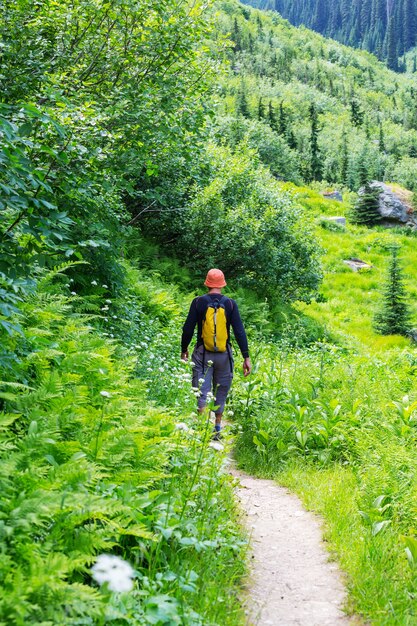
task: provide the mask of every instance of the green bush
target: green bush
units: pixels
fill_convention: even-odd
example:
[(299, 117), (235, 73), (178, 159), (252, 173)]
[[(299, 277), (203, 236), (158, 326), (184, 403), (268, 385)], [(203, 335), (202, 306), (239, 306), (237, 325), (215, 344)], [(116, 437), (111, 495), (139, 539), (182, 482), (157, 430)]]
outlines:
[[(261, 165), (255, 152), (247, 149), (234, 156), (228, 148), (210, 147), (210, 172), (205, 186), (197, 188), (187, 212), (182, 213), (180, 218), (170, 220), (165, 226), (168, 232), (176, 232), (175, 245), (179, 257), (202, 275), (211, 267), (219, 267), (238, 284), (250, 288), (263, 297), (267, 297), (274, 301), (281, 300), (309, 299), (317, 287), (321, 276), (318, 258), (318, 248), (307, 226), (302, 223), (303, 212), (287, 194), (283, 192), (268, 171)], [(154, 227), (161, 230), (161, 222), (155, 222)]]

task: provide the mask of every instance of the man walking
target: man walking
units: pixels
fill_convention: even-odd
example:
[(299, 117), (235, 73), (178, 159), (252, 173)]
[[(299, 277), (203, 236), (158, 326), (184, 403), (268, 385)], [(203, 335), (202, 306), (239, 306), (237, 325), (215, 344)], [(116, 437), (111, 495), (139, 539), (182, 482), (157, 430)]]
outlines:
[(243, 357), (243, 372), (245, 377), (250, 374), (252, 367), (250, 362), (247, 338), (240, 316), (237, 304), (234, 300), (222, 295), (222, 288), (227, 286), (223, 272), (218, 269), (211, 269), (208, 273), (204, 284), (209, 290), (207, 294), (197, 297), (192, 301), (188, 315), (183, 328), (181, 344), (181, 356), (182, 360), (188, 360), (188, 347), (192, 339), (196, 325), (197, 327), (197, 342), (192, 355), (192, 360), (194, 364), (192, 383), (194, 388), (199, 388), (198, 409), (201, 414), (205, 410), (207, 395), (212, 388), (215, 396), (215, 438), (220, 438), (221, 422), (227, 395), (230, 389), (233, 377), (233, 359), (230, 341), (230, 327), (232, 327), (237, 342)]

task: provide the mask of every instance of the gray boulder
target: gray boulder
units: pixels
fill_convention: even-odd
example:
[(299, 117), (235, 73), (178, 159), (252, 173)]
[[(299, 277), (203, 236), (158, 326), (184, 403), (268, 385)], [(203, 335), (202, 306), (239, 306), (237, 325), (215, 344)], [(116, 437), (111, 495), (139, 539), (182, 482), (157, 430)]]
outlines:
[(367, 263), (363, 261), (358, 258), (352, 257), (352, 258), (344, 260), (343, 259), (343, 263), (344, 263), (350, 267), (353, 271), (357, 272), (364, 269), (368, 269), (372, 268), (372, 265)]
[[(380, 191), (378, 210), (383, 219), (382, 224), (386, 226), (405, 225), (413, 228), (417, 228), (417, 215), (414, 210), (411, 202), (412, 196), (412, 192), (396, 186), (391, 186), (379, 181), (373, 181), (369, 183), (371, 188)], [(364, 186), (358, 192), (359, 196), (364, 193)]]
[(338, 190), (332, 190), (334, 191), (324, 192), (322, 193), (323, 197), (327, 199), (335, 200), (341, 202), (343, 201), (343, 197), (341, 192)]
[(327, 216), (322, 218), (325, 219), (323, 220), (338, 224), (341, 226), (346, 226), (346, 218), (343, 216)]

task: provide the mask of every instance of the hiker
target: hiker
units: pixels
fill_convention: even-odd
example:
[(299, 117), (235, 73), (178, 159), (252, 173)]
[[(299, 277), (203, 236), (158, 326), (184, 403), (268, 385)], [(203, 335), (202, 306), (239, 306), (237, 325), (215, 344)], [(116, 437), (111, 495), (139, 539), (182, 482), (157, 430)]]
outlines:
[(200, 392), (198, 399), (198, 409), (201, 414), (205, 410), (207, 395), (212, 389), (215, 396), (215, 417), (214, 438), (220, 439), (221, 422), (227, 395), (230, 389), (233, 377), (234, 362), (230, 342), (230, 326), (231, 326), (243, 357), (243, 372), (245, 377), (250, 374), (252, 367), (250, 362), (247, 338), (240, 316), (237, 304), (234, 300), (222, 295), (222, 288), (227, 286), (223, 272), (218, 269), (211, 269), (208, 273), (204, 284), (209, 290), (207, 294), (197, 297), (192, 301), (188, 315), (183, 328), (181, 344), (181, 358), (187, 362), (189, 356), (188, 349), (197, 324), (197, 343), (192, 355), (192, 360), (194, 364), (192, 382), (193, 388), (198, 388)]

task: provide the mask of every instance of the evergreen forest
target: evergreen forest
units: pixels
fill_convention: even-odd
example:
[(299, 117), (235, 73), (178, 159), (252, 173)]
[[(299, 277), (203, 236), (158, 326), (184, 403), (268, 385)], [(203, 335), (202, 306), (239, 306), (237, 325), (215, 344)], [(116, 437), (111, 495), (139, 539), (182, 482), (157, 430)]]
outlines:
[(414, 0), (355, 0), (351, 2), (340, 0), (333, 2), (325, 0), (256, 0), (249, 3), (260, 8), (276, 10), (294, 25), (303, 25), (336, 40), (351, 46), (365, 49), (375, 54), (378, 58), (386, 60), (389, 68), (400, 72), (405, 69), (404, 54), (416, 45), (417, 37), (417, 6)]
[[(411, 225), (417, 209), (417, 84), (410, 55), (404, 68), (401, 59), (416, 43), (415, 3), (367, 1), (352, 3), (278, 2), (255, 8), (234, 0), (116, 0), (9, 0), (0, 2), (0, 626), (242, 626), (247, 623), (244, 601), (251, 569), (250, 538), (237, 503), (228, 457), (253, 476), (273, 478), (299, 496), (304, 506), (322, 516), (325, 542), (343, 572), (348, 598), (344, 611), (364, 623), (381, 626), (409, 626), (417, 621), (417, 458), (417, 275), (416, 228), (382, 220), (379, 208), (383, 184), (405, 202)], [(253, 372), (244, 379), (238, 346), (232, 337), (236, 368), (221, 442), (212, 441), (211, 400), (202, 414), (195, 409), (200, 388), (191, 386), (192, 364), (180, 359), (181, 330), (192, 299), (202, 292), (207, 270), (221, 267), (227, 278), (226, 294), (236, 300), (248, 335)]]

